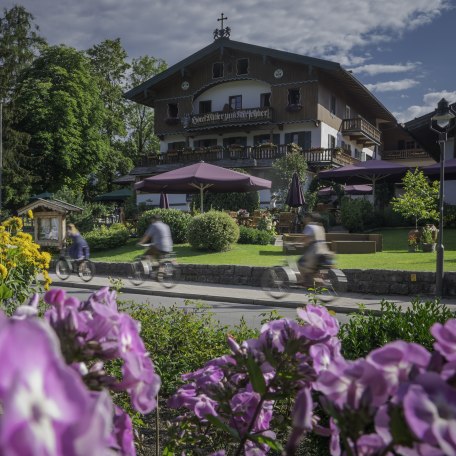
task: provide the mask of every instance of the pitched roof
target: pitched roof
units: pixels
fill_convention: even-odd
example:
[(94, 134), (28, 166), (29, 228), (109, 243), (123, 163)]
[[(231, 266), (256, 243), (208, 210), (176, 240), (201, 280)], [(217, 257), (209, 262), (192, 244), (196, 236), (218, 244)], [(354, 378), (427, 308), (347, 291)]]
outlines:
[(33, 210), (39, 207), (43, 207), (52, 211), (63, 213), (70, 212), (82, 212), (83, 209), (75, 205), (58, 200), (51, 200), (38, 198), (18, 210), (18, 215), (21, 215), (25, 213), (29, 210)]
[(181, 71), (211, 54), (217, 51), (223, 51), (224, 48), (247, 52), (291, 62), (299, 64), (312, 66), (320, 69), (328, 74), (338, 82), (343, 84), (350, 90), (354, 91), (357, 96), (372, 104), (376, 116), (384, 120), (396, 121), (392, 113), (360, 82), (349, 72), (341, 67), (339, 63), (279, 50), (231, 40), (227, 38), (219, 38), (209, 45), (170, 67), (166, 70), (125, 93), (126, 98), (139, 103), (145, 104), (146, 93), (152, 91), (155, 86), (169, 77)]

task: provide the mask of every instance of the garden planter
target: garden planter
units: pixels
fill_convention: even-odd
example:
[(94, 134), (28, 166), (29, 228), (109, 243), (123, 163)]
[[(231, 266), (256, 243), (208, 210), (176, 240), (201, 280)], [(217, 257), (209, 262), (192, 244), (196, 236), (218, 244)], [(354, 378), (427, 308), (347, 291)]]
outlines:
[(409, 244), (408, 248), (408, 252), (412, 253), (413, 252), (417, 252), (418, 250), (418, 246), (410, 246)]
[(423, 243), (422, 246), (422, 251), (425, 252), (435, 252), (436, 244), (434, 243)]

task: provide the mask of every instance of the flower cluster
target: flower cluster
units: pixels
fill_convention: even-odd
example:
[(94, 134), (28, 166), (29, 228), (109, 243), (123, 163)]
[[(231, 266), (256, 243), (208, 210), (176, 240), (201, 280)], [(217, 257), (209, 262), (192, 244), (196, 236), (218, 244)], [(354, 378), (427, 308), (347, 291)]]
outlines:
[[(160, 381), (139, 335), (139, 326), (128, 314), (118, 313), (115, 293), (104, 288), (90, 296), (86, 302), (80, 302), (57, 288), (45, 293), (44, 299), (50, 306), (43, 319), (37, 317), (39, 296), (35, 295), (28, 305), (19, 306), (10, 320), (0, 312), (0, 354), (2, 361), (2, 374), (0, 380), (0, 401), (2, 408), (0, 419), (0, 454), (111, 455), (116, 454), (130, 456), (135, 454), (131, 418), (121, 409), (113, 405), (108, 391), (126, 391), (131, 397), (133, 408), (142, 413), (148, 413), (155, 407)], [(103, 361), (120, 359), (122, 363), (122, 378), (118, 379), (107, 374), (103, 367)]]
[(247, 217), (249, 216), (249, 212), (245, 209), (239, 209), (237, 213), (238, 217)]
[(340, 355), (340, 344), (336, 336), (338, 332), (338, 323), (324, 308), (309, 305), (306, 309), (300, 309), (298, 313), (302, 323), (286, 319), (273, 321), (263, 326), (259, 338), (248, 340), (240, 345), (229, 336), (228, 341), (232, 354), (210, 361), (201, 370), (182, 376), (186, 382), (169, 401), (169, 407), (188, 410), (176, 421), (181, 428), (184, 422), (189, 433), (203, 435), (211, 424), (229, 430), (230, 435), (235, 437), (239, 450), (243, 450), (247, 456), (265, 454), (270, 446), (274, 446), (275, 434), (270, 428), (275, 402), (279, 399), (289, 395), (296, 396), (296, 402), (301, 405), (295, 408), (293, 418), (297, 429), (289, 444), (290, 449), (296, 445), (302, 432), (312, 427), (310, 389), (319, 372)]
[(407, 240), (408, 244), (408, 246), (412, 247), (416, 247), (418, 244), (419, 240), (417, 234), (413, 233), (409, 233)]
[(50, 253), (41, 251), (40, 246), (34, 242), (31, 235), (22, 231), (22, 219), (17, 217), (13, 217), (4, 221), (0, 226), (0, 285), (4, 284), (3, 298), (11, 298), (20, 303), (24, 302), (31, 292), (33, 286), (38, 274), (42, 274), (45, 282), (44, 286), (46, 290), (51, 282), (48, 272), (51, 258)]
[[(199, 424), (198, 431), (208, 434), (209, 426), (225, 430), (238, 447), (236, 454), (263, 455), (271, 449), (281, 449), (271, 428), (277, 401), (281, 398), (295, 399), (291, 420), (292, 428), (283, 454), (294, 455), (303, 433), (310, 432), (329, 437), (330, 454), (335, 455), (456, 455), (456, 319), (434, 324), (430, 330), (435, 340), (433, 354), (418, 344), (396, 341), (374, 350), (364, 359), (349, 361), (342, 357), (337, 336), (338, 324), (323, 307), (309, 305), (304, 309), (297, 310), (302, 324), (289, 320), (275, 320), (264, 326), (258, 339), (248, 340), (240, 345), (230, 338), (231, 354), (208, 363), (202, 369), (184, 376), (185, 383), (170, 400), (171, 407), (187, 409), (177, 422), (192, 434)], [(321, 424), (317, 411), (317, 402), (330, 417), (327, 428)], [(225, 451), (221, 450), (214, 455), (223, 456)]]

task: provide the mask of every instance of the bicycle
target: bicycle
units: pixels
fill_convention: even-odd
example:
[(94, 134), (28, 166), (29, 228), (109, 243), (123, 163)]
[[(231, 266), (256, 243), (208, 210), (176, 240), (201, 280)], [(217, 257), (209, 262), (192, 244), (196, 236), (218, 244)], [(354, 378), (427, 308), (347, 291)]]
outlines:
[[(170, 289), (176, 285), (176, 281), (177, 271), (175, 261), (175, 251), (162, 256), (158, 261), (152, 261), (148, 256), (142, 255), (135, 258), (131, 264), (129, 279), (133, 285), (138, 286), (145, 282), (147, 280), (154, 280), (158, 282), (166, 288)], [(151, 244), (138, 244), (144, 247), (149, 247)]]
[[(347, 291), (347, 279), (344, 273), (340, 269), (335, 269), (330, 262), (326, 262), (326, 258), (321, 258), (319, 272), (308, 277), (302, 277), (297, 265), (296, 260), (288, 258), (284, 261), (284, 265), (280, 266), (274, 266), (266, 270), (261, 277), (261, 287), (268, 295), (275, 299), (281, 299), (285, 297), (290, 293), (291, 289), (302, 289), (307, 291), (308, 296), (320, 301), (327, 303), (337, 298), (339, 292), (343, 292)], [(312, 279), (314, 285), (306, 285), (306, 280)]]
[(90, 260), (86, 258), (80, 259), (72, 259), (68, 254), (66, 250), (61, 253), (56, 265), (56, 275), (62, 280), (67, 280), (72, 273), (76, 273), (84, 282), (88, 282), (92, 279), (95, 274), (95, 267), (94, 263)]

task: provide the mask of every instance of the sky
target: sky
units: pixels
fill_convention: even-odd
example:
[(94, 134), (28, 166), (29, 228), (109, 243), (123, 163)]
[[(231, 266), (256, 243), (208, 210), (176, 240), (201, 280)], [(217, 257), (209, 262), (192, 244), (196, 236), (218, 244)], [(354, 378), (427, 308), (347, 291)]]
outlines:
[(51, 45), (62, 43), (83, 50), (108, 39), (120, 38), (130, 59), (145, 55), (164, 59), (170, 66), (213, 42), (213, 30), (221, 25), (217, 21), (222, 12), (229, 18), (226, 23), (231, 29), (231, 39), (238, 41), (335, 61), (354, 74), (402, 123), (432, 111), (443, 96), (450, 102), (456, 102), (456, 56), (455, 48), (456, 0), (229, 0), (33, 0), (2, 0), (0, 5), (8, 9), (17, 4), (24, 6), (34, 16), (41, 33)]

